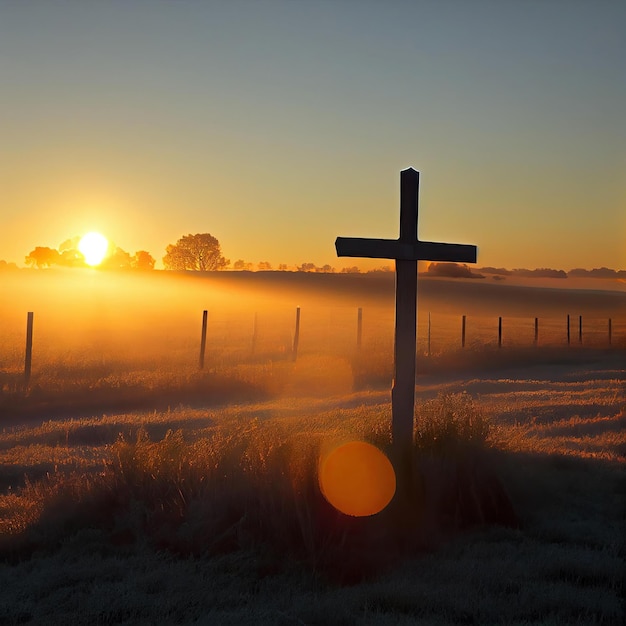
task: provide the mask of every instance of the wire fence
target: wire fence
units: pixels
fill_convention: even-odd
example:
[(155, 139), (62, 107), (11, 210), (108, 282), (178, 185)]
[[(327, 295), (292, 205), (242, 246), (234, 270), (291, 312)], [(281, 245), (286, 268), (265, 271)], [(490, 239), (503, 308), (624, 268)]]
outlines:
[[(394, 314), (389, 307), (281, 307), (257, 311), (234, 311), (223, 309), (192, 311), (182, 319), (139, 317), (122, 325), (93, 317), (89, 323), (61, 327), (37, 312), (27, 312), (25, 328), (5, 331), (0, 350), (0, 373), (23, 373), (25, 384), (29, 383), (31, 375), (42, 368), (64, 371), (114, 363), (123, 368), (203, 368), (281, 360), (295, 360), (308, 355), (324, 355), (345, 358), (393, 358)], [(617, 319), (564, 312), (557, 316), (529, 317), (477, 316), (448, 313), (419, 311), (417, 355), (434, 356), (458, 350), (469, 351), (490, 348), (502, 350), (530, 347), (576, 347), (626, 349), (626, 318)]]

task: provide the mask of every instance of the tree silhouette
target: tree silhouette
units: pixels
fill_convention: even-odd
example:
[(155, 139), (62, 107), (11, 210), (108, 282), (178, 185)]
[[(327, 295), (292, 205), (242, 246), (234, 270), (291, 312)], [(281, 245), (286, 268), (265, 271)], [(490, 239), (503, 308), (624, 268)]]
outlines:
[(35, 265), (39, 268), (44, 267), (49, 267), (54, 264), (58, 264), (60, 260), (60, 256), (58, 251), (49, 247), (40, 247), (38, 246), (25, 257), (25, 264), (31, 266)]
[[(40, 268), (55, 265), (67, 267), (86, 267), (84, 255), (78, 249), (80, 237), (76, 236), (66, 240), (56, 249), (45, 247), (37, 247), (28, 254), (25, 258), (26, 265), (33, 266)], [(150, 270), (154, 269), (155, 260), (149, 252), (141, 250), (132, 255), (109, 241), (109, 250), (102, 262), (98, 265), (98, 269), (109, 269), (118, 270), (135, 269)]]
[(616, 270), (604, 267), (600, 268), (596, 268), (589, 270), (578, 268), (573, 269), (568, 272), (568, 276), (577, 277), (602, 278), (622, 278), (626, 277), (626, 270)]
[(231, 262), (222, 256), (219, 241), (208, 233), (182, 236), (175, 244), (167, 246), (163, 262), (166, 269), (177, 270), (211, 271), (224, 269)]
[(136, 252), (132, 260), (132, 267), (136, 269), (145, 270), (150, 270), (154, 269), (155, 260), (149, 252), (142, 250)]
[(80, 236), (75, 236), (66, 240), (59, 245), (58, 249), (52, 249), (52, 263), (60, 266), (71, 267), (86, 267), (84, 256), (78, 249), (78, 245), (80, 240)]
[(567, 274), (563, 270), (559, 270), (548, 268), (539, 268), (531, 270), (523, 268), (512, 269), (512, 274), (516, 276), (540, 278), (567, 278)]
[(251, 262), (247, 262), (242, 259), (238, 259), (233, 265), (233, 269), (240, 271), (250, 271), (253, 269), (253, 265)]
[(103, 269), (130, 269), (132, 266), (132, 260), (131, 255), (120, 247), (115, 246), (114, 251), (103, 260), (99, 267)]
[(297, 271), (300, 272), (316, 272), (318, 269), (316, 265), (314, 263), (310, 262), (305, 262), (298, 266), (297, 267)]
[(59, 256), (58, 265), (69, 267), (84, 267), (86, 266), (84, 257), (81, 252), (75, 249), (64, 249)]
[(67, 251), (77, 251), (79, 244), (80, 240), (80, 236), (75, 236), (66, 240), (59, 245), (58, 249), (60, 253)]
[(431, 275), (443, 277), (480, 279), (485, 277), (484, 275), (475, 273), (469, 268), (467, 264), (459, 264), (452, 262), (434, 262), (429, 265), (427, 272)]

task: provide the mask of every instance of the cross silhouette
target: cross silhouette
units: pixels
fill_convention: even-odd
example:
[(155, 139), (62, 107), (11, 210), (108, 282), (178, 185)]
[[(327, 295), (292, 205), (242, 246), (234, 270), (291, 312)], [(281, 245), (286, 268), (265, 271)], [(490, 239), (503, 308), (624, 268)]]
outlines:
[(392, 434), (394, 447), (402, 453), (410, 449), (413, 440), (415, 397), (417, 298), (417, 260), (476, 263), (477, 247), (472, 245), (454, 244), (420, 241), (418, 237), (418, 206), (419, 172), (410, 168), (401, 172), (400, 235), (397, 240), (383, 239), (337, 237), (335, 244), (338, 256), (395, 259), (396, 269), (395, 335), (394, 346), (394, 378), (392, 392)]

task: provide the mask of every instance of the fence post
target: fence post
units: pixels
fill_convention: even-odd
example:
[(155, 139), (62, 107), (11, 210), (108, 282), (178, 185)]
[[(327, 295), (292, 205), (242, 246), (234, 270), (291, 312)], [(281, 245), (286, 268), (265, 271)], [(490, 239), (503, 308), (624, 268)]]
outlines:
[(202, 370), (204, 367), (206, 341), (207, 325), (208, 311), (204, 309), (202, 319), (201, 344), (200, 349), (199, 364), (199, 368)]
[(431, 355), (431, 314), (429, 311), (428, 316), (428, 333), (427, 352), (429, 358)]
[(466, 331), (466, 315), (462, 315), (462, 339), (461, 343), (463, 348), (465, 347)]
[(538, 323), (539, 321), (537, 317), (535, 317), (534, 326), (534, 345), (537, 345), (538, 343), (538, 331), (539, 327)]
[(251, 354), (254, 355), (255, 353), (257, 340), (258, 330), (258, 314), (256, 311), (254, 315), (253, 329), (251, 345)]
[(570, 316), (568, 313), (567, 318), (567, 344), (570, 345)]
[(299, 305), (296, 309), (296, 316), (294, 338), (292, 352), (292, 361), (296, 361), (297, 357), (298, 347), (299, 342), (300, 322), (300, 309)]
[(608, 320), (608, 342), (610, 346), (612, 342), (612, 321), (610, 317)]
[(579, 317), (579, 343), (581, 343), (582, 345), (583, 339), (583, 317), (581, 314)]
[(34, 312), (27, 312), (27, 321), (26, 344), (25, 357), (24, 376), (25, 386), (29, 385), (31, 375), (32, 353), (33, 329), (33, 324)]
[(362, 307), (359, 307), (357, 314), (357, 336), (356, 343), (357, 351), (361, 351), (362, 341)]
[(502, 346), (502, 317), (498, 317), (498, 347), (501, 348)]

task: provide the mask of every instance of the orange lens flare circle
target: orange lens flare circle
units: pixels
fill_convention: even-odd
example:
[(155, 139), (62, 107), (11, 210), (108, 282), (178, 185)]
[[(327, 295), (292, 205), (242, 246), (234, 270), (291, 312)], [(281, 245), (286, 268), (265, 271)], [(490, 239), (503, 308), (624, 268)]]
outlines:
[(357, 517), (373, 515), (383, 510), (394, 496), (396, 488), (396, 477), (392, 464), (384, 453), (374, 446), (365, 442), (353, 441), (339, 446), (320, 459), (318, 475), (320, 488), (324, 496), (329, 503), (344, 514)]

